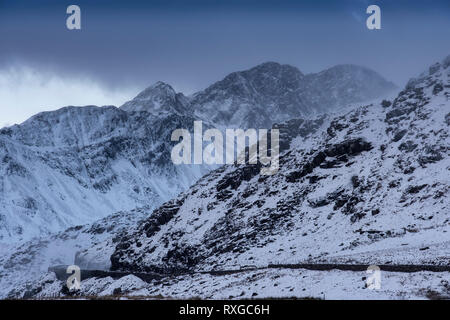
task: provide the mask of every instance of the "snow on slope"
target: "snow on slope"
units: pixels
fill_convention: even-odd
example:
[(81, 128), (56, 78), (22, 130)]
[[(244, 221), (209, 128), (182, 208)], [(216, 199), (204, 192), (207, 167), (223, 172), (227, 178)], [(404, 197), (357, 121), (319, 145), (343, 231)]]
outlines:
[(188, 99), (181, 93), (176, 93), (174, 89), (169, 85), (163, 82), (159, 81), (138, 94), (133, 100), (127, 102), (121, 106), (121, 109), (127, 111), (146, 111), (158, 115), (162, 112), (169, 114), (179, 114), (181, 115), (185, 114), (188, 107)]
[[(249, 271), (225, 276), (202, 274), (175, 276), (161, 281), (157, 280), (147, 283), (132, 275), (126, 276), (114, 281), (111, 277), (98, 279), (92, 278), (81, 281), (81, 290), (71, 298), (84, 297), (107, 297), (112, 298), (127, 297), (131, 299), (238, 299), (293, 298), (298, 299), (368, 299), (373, 300), (384, 299), (448, 299), (450, 295), (449, 273), (416, 272), (412, 273), (382, 272), (381, 281), (381, 288), (377, 290), (368, 290), (365, 280), (368, 275), (364, 272), (358, 272), (334, 270), (326, 272), (301, 269), (268, 269), (264, 270)], [(29, 291), (30, 296), (34, 298), (59, 298), (65, 295), (60, 292), (65, 283), (56, 279), (54, 274), (47, 274), (40, 279), (38, 286), (39, 290)]]
[[(117, 242), (126, 235), (126, 231), (128, 232), (137, 226), (139, 221), (152, 212), (151, 206), (130, 211), (125, 211), (109, 216), (89, 225), (73, 227), (58, 233), (33, 239), (22, 244), (3, 244), (0, 248), (0, 298), (11, 297), (17, 298), (23, 297), (24, 293), (35, 287), (38, 280), (43, 274), (46, 278), (48, 268), (57, 265), (70, 265), (74, 263), (84, 269), (108, 270), (111, 266), (110, 258), (115, 249)], [(287, 125), (279, 125), (283, 132), (306, 137), (320, 129), (324, 119), (307, 121), (298, 119), (291, 122)]]
[(209, 169), (200, 166), (185, 168), (175, 167), (170, 160), (171, 145), (170, 135), (176, 128), (191, 128), (194, 120), (189, 115), (167, 114), (156, 115), (145, 112), (126, 112), (115, 107), (68, 107), (52, 112), (40, 113), (20, 125), (0, 130), (0, 242), (10, 242), (24, 240), (62, 230), (70, 226), (91, 223), (112, 213), (149, 205), (153, 208), (184, 190)]
[[(0, 129), (0, 242), (15, 242), (63, 230), (68, 227), (92, 222), (115, 212), (145, 206), (155, 207), (186, 189), (212, 167), (203, 166), (175, 167), (170, 160), (171, 145), (170, 136), (173, 130), (183, 128), (192, 131), (193, 120), (203, 120), (205, 126), (226, 127), (241, 126), (257, 128), (270, 127), (273, 123), (300, 115), (310, 116), (324, 111), (324, 104), (330, 109), (340, 104), (350, 103), (379, 96), (393, 89), (393, 85), (387, 82), (374, 72), (356, 66), (336, 67), (320, 74), (303, 76), (295, 67), (273, 63), (266, 63), (249, 70), (232, 74), (189, 99), (166, 84), (158, 82), (121, 107), (67, 107), (51, 112), (44, 112), (34, 116), (22, 124)], [(336, 94), (329, 98), (326, 89), (338, 89)]]
[[(293, 141), (293, 148), (280, 157), (280, 171), (272, 176), (259, 176), (259, 168), (255, 166), (223, 167), (206, 175), (187, 191), (159, 208), (133, 232), (124, 237), (118, 244), (112, 258), (112, 270), (170, 272), (188, 270), (225, 269), (246, 265), (264, 266), (270, 263), (297, 263), (303, 261), (323, 261), (338, 256), (375, 250), (397, 250), (399, 243), (409, 247), (405, 257), (400, 254), (391, 261), (407, 261), (411, 263), (449, 263), (448, 246), (450, 226), (449, 170), (450, 166), (448, 126), (450, 119), (450, 56), (417, 79), (411, 80), (394, 101), (360, 107), (342, 116), (329, 120), (325, 131), (320, 131), (307, 139), (301, 138)], [(373, 255), (371, 264), (382, 263), (386, 258), (382, 255)], [(431, 250), (437, 248), (433, 254), (424, 255), (421, 249), (427, 246)]]
[[(110, 266), (110, 257), (121, 234), (132, 230), (137, 224), (139, 220), (144, 218), (152, 210), (148, 207), (123, 212), (119, 212), (88, 225), (73, 227), (61, 232), (50, 235), (46, 237), (36, 238), (20, 244), (3, 245), (0, 249), (0, 298), (15, 297), (22, 297), (26, 290), (23, 290), (23, 286), (30, 287), (36, 284), (37, 279), (48, 274), (48, 267), (60, 265), (71, 265), (75, 264), (84, 269), (108, 270)], [(90, 249), (89, 253), (84, 251)]]
[[(410, 83), (391, 104), (385, 102), (357, 108), (341, 116), (321, 117), (315, 120), (296, 119), (276, 125), (281, 131), (283, 149), (293, 148), (282, 155), (280, 172), (273, 176), (259, 177), (259, 169), (251, 166), (223, 167), (206, 175), (187, 191), (154, 211), (145, 208), (134, 212), (125, 212), (99, 222), (96, 227), (87, 226), (23, 244), (22, 249), (3, 247), (4, 257), (0, 262), (0, 296), (21, 297), (25, 296), (44, 297), (60, 296), (63, 283), (44, 270), (51, 265), (77, 263), (83, 268), (108, 269), (112, 253), (112, 269), (170, 272), (187, 270), (238, 269), (243, 265), (265, 266), (269, 263), (292, 263), (303, 262), (448, 264), (449, 255), (449, 186), (448, 127), (450, 119), (449, 100), (449, 57), (444, 62)], [(383, 273), (386, 277), (382, 292), (364, 290), (361, 273), (340, 271), (322, 272), (299, 270), (278, 270), (266, 269), (222, 277), (203, 275), (168, 277), (165, 282), (146, 284), (132, 275), (119, 279), (89, 279), (82, 282), (82, 295), (110, 295), (119, 287), (124, 295), (161, 295), (166, 297), (251, 298), (255, 292), (261, 297), (372, 298), (427, 298), (448, 294), (448, 273)], [(29, 274), (35, 265), (37, 272)]]

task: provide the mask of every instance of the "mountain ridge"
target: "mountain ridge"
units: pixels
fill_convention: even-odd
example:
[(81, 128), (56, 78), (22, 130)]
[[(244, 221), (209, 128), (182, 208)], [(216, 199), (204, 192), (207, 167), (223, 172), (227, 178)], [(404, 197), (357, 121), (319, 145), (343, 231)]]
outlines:
[[(397, 88), (392, 82), (387, 81), (374, 71), (366, 67), (348, 64), (335, 66), (317, 73), (304, 74), (297, 68), (288, 64), (281, 64), (277, 62), (268, 61), (248, 69), (231, 73), (204, 89), (186, 97), (181, 93), (176, 93), (182, 97), (183, 107), (192, 112), (199, 118), (208, 119), (223, 127), (228, 126), (244, 128), (260, 128), (269, 127), (274, 123), (300, 117), (309, 118), (330, 110), (338, 106), (370, 100), (393, 91)], [(172, 106), (181, 104), (173, 102), (175, 91), (169, 84), (158, 82), (143, 91), (134, 99), (124, 104), (121, 108), (127, 110), (145, 110), (153, 107), (153, 99), (166, 101), (165, 106), (178, 112), (180, 108)], [(158, 94), (142, 99), (148, 91), (152, 92), (157, 87), (163, 85), (168, 88), (170, 97), (162, 97)], [(327, 98), (326, 90), (333, 91), (333, 97)], [(324, 91), (322, 86), (326, 81), (327, 87)], [(342, 79), (347, 81), (342, 84), (338, 84)]]
[[(184, 128), (192, 131), (194, 120), (202, 120), (205, 127), (271, 128), (273, 124), (302, 115), (310, 117), (321, 112), (320, 103), (307, 98), (305, 92), (298, 94), (305, 76), (297, 68), (269, 61), (250, 69), (233, 73), (192, 97), (187, 97), (173, 89), (169, 84), (158, 82), (142, 91), (137, 96), (120, 107), (110, 106), (64, 107), (55, 111), (39, 113), (21, 124), (0, 129), (0, 209), (0, 220), (4, 222), (0, 227), (0, 241), (16, 241), (61, 230), (72, 225), (90, 223), (111, 213), (143, 206), (157, 206), (184, 190), (211, 168), (204, 166), (180, 167), (172, 164), (170, 154), (173, 144), (171, 134), (175, 129)], [(328, 111), (339, 103), (359, 99), (360, 95), (351, 93), (348, 98), (330, 97), (326, 99), (330, 104)], [(339, 80), (335, 77), (330, 79), (324, 78), (332, 84)], [(346, 76), (351, 79), (356, 73), (351, 71)], [(348, 81), (346, 85), (353, 86), (357, 81)], [(311, 91), (318, 90), (316, 83)]]

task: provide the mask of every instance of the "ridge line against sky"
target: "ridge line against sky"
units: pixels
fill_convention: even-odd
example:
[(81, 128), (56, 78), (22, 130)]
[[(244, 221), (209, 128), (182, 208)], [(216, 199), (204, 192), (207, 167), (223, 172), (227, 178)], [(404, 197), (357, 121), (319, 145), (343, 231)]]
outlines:
[[(167, 82), (177, 90), (187, 94), (203, 89), (231, 72), (248, 69), (267, 60), (293, 65), (306, 74), (320, 71), (338, 64), (355, 64), (370, 68), (402, 87), (408, 79), (416, 75), (429, 65), (440, 60), (450, 52), (450, 1), (404, 1), (333, 0), (329, 1), (209, 0), (163, 0), (153, 1), (83, 0), (71, 2), (52, 0), (31, 1), (17, 0), (0, 0), (0, 126), (21, 122), (39, 111), (55, 109), (66, 105), (107, 104), (119, 105), (132, 98), (141, 90), (157, 81)], [(366, 9), (369, 4), (378, 4), (382, 11), (382, 30), (368, 30), (365, 25)], [(82, 30), (68, 30), (65, 25), (66, 9), (69, 4), (79, 4), (82, 15)]]

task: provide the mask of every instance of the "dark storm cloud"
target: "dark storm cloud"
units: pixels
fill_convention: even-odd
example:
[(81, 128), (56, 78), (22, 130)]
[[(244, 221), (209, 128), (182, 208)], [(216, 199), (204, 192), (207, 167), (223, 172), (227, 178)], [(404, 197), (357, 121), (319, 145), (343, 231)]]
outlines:
[[(194, 1), (96, 1), (92, 0), (56, 1), (0, 1), (0, 69), (15, 65), (24, 65), (43, 71), (57, 74), (61, 77), (88, 76), (113, 88), (134, 86), (142, 88), (158, 80), (167, 81), (180, 90), (191, 92), (204, 87), (232, 71), (247, 68), (268, 60), (290, 63), (305, 72), (316, 72), (338, 63), (354, 63), (370, 67), (401, 86), (410, 77), (450, 52), (450, 6), (448, 1), (366, 1), (362, 0), (326, 1), (266, 1), (262, 0)], [(82, 31), (70, 31), (65, 28), (66, 9), (69, 4), (79, 4), (82, 14)], [(367, 4), (378, 4), (382, 9), (382, 30), (369, 31), (365, 26)]]

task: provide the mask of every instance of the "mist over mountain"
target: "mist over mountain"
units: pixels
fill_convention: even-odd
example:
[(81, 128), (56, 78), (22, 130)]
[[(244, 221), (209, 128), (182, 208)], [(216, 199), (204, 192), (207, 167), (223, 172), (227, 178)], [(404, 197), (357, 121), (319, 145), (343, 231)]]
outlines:
[(375, 72), (362, 67), (347, 65), (337, 66), (316, 74), (305, 75), (295, 67), (274, 62), (267, 62), (245, 71), (235, 72), (231, 74), (202, 91), (193, 95), (191, 104), (197, 116), (207, 118), (222, 126), (235, 126), (241, 128), (267, 128), (276, 122), (280, 122), (295, 118), (311, 118), (340, 106), (366, 101), (382, 96), (394, 90), (395, 85), (387, 81)]

